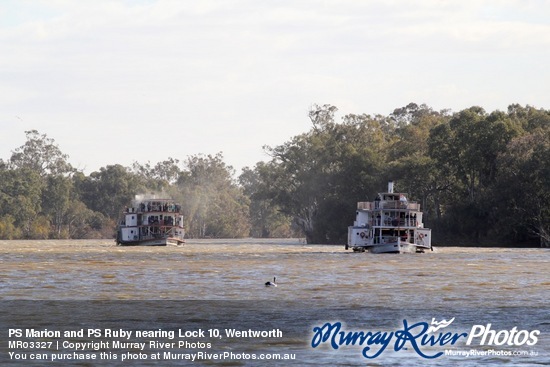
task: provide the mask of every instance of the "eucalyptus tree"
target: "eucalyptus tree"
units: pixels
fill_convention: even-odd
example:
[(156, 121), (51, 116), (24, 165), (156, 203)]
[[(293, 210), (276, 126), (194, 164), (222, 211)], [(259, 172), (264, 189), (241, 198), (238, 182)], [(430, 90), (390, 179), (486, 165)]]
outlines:
[(433, 130), (430, 136), (429, 149), (429, 154), (442, 168), (445, 174), (448, 175), (462, 185), (454, 188), (463, 191), (454, 193), (457, 197), (452, 196), (453, 201), (458, 198), (464, 200), (463, 193), (466, 193), (469, 202), (474, 202), (479, 184), (480, 180), (479, 173), (483, 163), (479, 158), (479, 149), (483, 148), (478, 146), (478, 134), (483, 123), (486, 117), (485, 111), (479, 107), (472, 107), (456, 114), (452, 117), (448, 124), (439, 126)]
[[(17, 168), (13, 169), (0, 169), (0, 217), (5, 218), (4, 222), (10, 230), (12, 236), (16, 234), (12, 227), (13, 226), (19, 229), (17, 234), (25, 238), (32, 238), (36, 230), (43, 232), (45, 228), (38, 228), (32, 224), (38, 219), (42, 209), (41, 197), (43, 185), (43, 180), (36, 171), (28, 168)], [(43, 221), (40, 221), (40, 226), (44, 225)]]
[(26, 143), (13, 151), (9, 163), (11, 167), (28, 169), (38, 173), (42, 177), (48, 175), (67, 174), (75, 171), (68, 161), (68, 155), (64, 154), (54, 140), (45, 134), (41, 134), (36, 130), (25, 131), (26, 137)]
[(141, 180), (143, 185), (155, 192), (163, 192), (168, 190), (171, 186), (176, 184), (182, 173), (182, 168), (180, 168), (180, 160), (170, 157), (165, 160), (154, 165), (149, 162), (143, 164), (136, 162), (133, 163), (132, 170)]
[(292, 218), (282, 212), (278, 204), (274, 200), (268, 184), (272, 181), (268, 177), (272, 172), (271, 163), (259, 162), (252, 169), (245, 167), (239, 177), (239, 183), (243, 190), (243, 194), (250, 198), (249, 213), (252, 237), (260, 237), (264, 238), (273, 237), (289, 237), (296, 234), (293, 233)]
[(0, 239), (7, 240), (17, 239), (21, 237), (21, 231), (15, 224), (15, 218), (10, 214), (7, 214), (0, 216)]
[(547, 130), (550, 124), (550, 110), (546, 110), (541, 108), (536, 108), (530, 105), (522, 106), (518, 104), (511, 104), (508, 108), (507, 113), (510, 118), (520, 127), (525, 131), (529, 133), (533, 132), (538, 129)]
[(64, 220), (68, 210), (71, 204), (73, 188), (73, 182), (71, 178), (60, 175), (49, 175), (45, 177), (46, 183), (42, 192), (42, 204), (44, 214), (50, 218), (52, 229), (52, 236), (56, 238), (65, 238), (69, 237), (69, 233), (63, 230), (66, 223)]
[(68, 155), (64, 154), (54, 140), (45, 134), (41, 134), (36, 130), (25, 131), (27, 141), (21, 146), (13, 151), (7, 165), (8, 169), (16, 176), (23, 175), (25, 183), (19, 185), (29, 190), (27, 195), (19, 195), (15, 202), (16, 207), (12, 214), (21, 227), (24, 237), (48, 237), (51, 223), (55, 228), (54, 232), (60, 235), (62, 224), (61, 219), (67, 207), (71, 191), (70, 177), (75, 171), (68, 161)]
[(129, 205), (136, 194), (143, 193), (145, 189), (142, 184), (139, 178), (127, 168), (119, 164), (115, 164), (100, 168), (100, 170), (92, 173), (79, 182), (78, 192), (84, 204), (89, 208), (104, 215), (112, 220), (116, 220), (119, 216), (124, 207)]
[(112, 237), (114, 233), (113, 222), (99, 212), (90, 210), (83, 202), (76, 200), (69, 202), (69, 206), (65, 212), (63, 219), (64, 227), (68, 238), (108, 238)]
[(296, 136), (282, 145), (275, 147), (263, 147), (272, 158), (271, 170), (266, 181), (275, 201), (284, 213), (293, 217), (297, 225), (302, 229), (308, 243), (320, 241), (319, 237), (316, 232), (316, 223), (320, 206), (325, 196), (328, 175), (335, 169), (335, 165), (325, 160), (324, 154), (327, 150), (327, 130), (333, 129), (334, 121), (334, 114), (337, 110), (334, 106), (326, 105), (321, 107), (316, 106), (308, 113), (313, 126), (310, 132)]
[(412, 103), (404, 107), (395, 109), (389, 117), (396, 125), (395, 131), (396, 139), (392, 141), (390, 148), (388, 174), (396, 183), (396, 189), (409, 193), (411, 198), (420, 200), (427, 223), (434, 219), (441, 219), (442, 214), (440, 202), (441, 196), (451, 185), (450, 177), (439, 169), (437, 162), (429, 156), (429, 148), (430, 136), (432, 129), (449, 122), (450, 116), (448, 110), (436, 111), (424, 104), (420, 105)]
[(487, 235), (491, 228), (492, 214), (490, 203), (494, 194), (493, 189), (498, 172), (497, 167), (497, 156), (506, 149), (506, 145), (516, 136), (521, 135), (521, 127), (516, 123), (504, 112), (495, 111), (488, 115), (481, 107), (472, 107), (454, 114), (448, 123), (437, 126), (431, 130), (429, 148), (429, 155), (436, 163), (440, 172), (440, 177), (448, 177), (450, 181), (448, 187), (441, 201), (446, 213), (446, 220), (449, 224), (449, 230), (481, 240)]
[(334, 118), (336, 107), (329, 105), (320, 106), (314, 105), (309, 115), (313, 128), (308, 132), (295, 136), (280, 146), (264, 148), (272, 158), (267, 171), (262, 173), (264, 182), (271, 194), (272, 199), (286, 215), (292, 216), (304, 233), (308, 243), (343, 242), (348, 225), (352, 222), (356, 202), (375, 191), (385, 179), (381, 174), (385, 165), (388, 142), (388, 136), (382, 127), (384, 120), (377, 116), (351, 114), (344, 116), (341, 123), (335, 123)]
[(550, 111), (542, 111), (536, 118), (537, 124), (531, 124), (532, 120), (525, 119), (526, 124), (532, 131), (517, 137), (510, 141), (505, 149), (499, 156), (497, 162), (498, 170), (496, 183), (494, 189), (495, 195), (493, 204), (496, 209), (494, 218), (495, 236), (501, 239), (513, 238), (518, 242), (524, 242), (534, 238), (541, 246), (550, 247), (550, 120)]
[(214, 156), (201, 154), (188, 157), (185, 163), (185, 168), (180, 175), (176, 185), (181, 204), (185, 215), (186, 229), (191, 237), (243, 237), (248, 235), (250, 230), (248, 218), (249, 202), (233, 179), (234, 171), (232, 167), (225, 164), (222, 153), (218, 153)]

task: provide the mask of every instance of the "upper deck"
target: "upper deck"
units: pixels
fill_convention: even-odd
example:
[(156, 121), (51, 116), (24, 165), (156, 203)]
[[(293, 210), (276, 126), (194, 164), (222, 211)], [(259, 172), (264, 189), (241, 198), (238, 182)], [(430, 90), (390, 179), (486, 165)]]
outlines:
[(126, 213), (137, 213), (158, 212), (162, 212), (179, 213), (181, 209), (181, 206), (171, 199), (145, 199), (143, 200), (136, 200), (132, 201), (132, 205), (126, 208)]
[(415, 211), (420, 211), (420, 203), (408, 201), (376, 201), (372, 202), (357, 202), (357, 210), (371, 210), (371, 211), (387, 209), (405, 209)]

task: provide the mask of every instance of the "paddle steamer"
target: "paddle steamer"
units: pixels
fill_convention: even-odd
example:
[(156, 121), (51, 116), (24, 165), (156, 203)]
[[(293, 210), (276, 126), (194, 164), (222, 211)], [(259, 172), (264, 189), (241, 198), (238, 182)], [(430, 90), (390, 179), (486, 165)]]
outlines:
[(171, 199), (145, 199), (141, 200), (136, 198), (133, 202), (131, 206), (126, 208), (123, 214), (123, 218), (118, 226), (116, 240), (117, 245), (124, 246), (159, 246), (174, 245), (179, 246), (184, 244), (184, 240), (185, 232), (183, 226), (183, 217), (181, 213), (181, 207)]
[(368, 251), (374, 253), (421, 253), (427, 250), (432, 250), (431, 239), (431, 229), (423, 227), (423, 217), (419, 203), (409, 201), (405, 193), (394, 193), (393, 181), (389, 181), (387, 192), (379, 193), (374, 202), (358, 202), (355, 221), (353, 226), (348, 227), (348, 240), (345, 248), (360, 252)]

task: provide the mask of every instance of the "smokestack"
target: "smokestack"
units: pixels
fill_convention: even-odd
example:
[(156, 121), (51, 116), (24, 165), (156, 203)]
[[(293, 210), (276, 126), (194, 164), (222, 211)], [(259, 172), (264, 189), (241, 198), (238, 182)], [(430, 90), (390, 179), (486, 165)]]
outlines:
[(393, 193), (393, 181), (390, 180), (388, 183), (388, 193)]

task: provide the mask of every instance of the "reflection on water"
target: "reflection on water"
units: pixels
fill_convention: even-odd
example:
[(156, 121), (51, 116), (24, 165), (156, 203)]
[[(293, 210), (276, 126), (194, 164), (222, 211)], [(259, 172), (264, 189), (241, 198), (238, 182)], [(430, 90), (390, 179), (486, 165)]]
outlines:
[[(355, 253), (343, 250), (343, 246), (306, 245), (297, 240), (191, 240), (183, 247), (117, 247), (112, 240), (50, 241), (0, 241), (2, 265), (0, 269), (0, 300), (83, 300), (112, 301), (137, 300), (195, 300), (267, 302), (277, 306), (287, 302), (312, 306), (293, 311), (293, 318), (321, 322), (329, 317), (363, 325), (374, 324), (379, 327), (399, 324), (395, 317), (424, 317), (427, 322), (433, 317), (451, 318), (454, 312), (460, 312), (472, 322), (513, 323), (526, 322), (548, 331), (548, 300), (550, 296), (550, 251), (542, 249), (504, 249), (438, 248), (433, 253), (404, 255)], [(550, 360), (547, 355), (535, 358), (500, 362), (518, 365)], [(311, 361), (315, 366), (326, 358), (333, 363), (334, 351), (324, 350), (316, 354), (321, 360)], [(346, 358), (348, 365), (364, 365), (360, 356), (354, 355)], [(278, 288), (266, 288), (263, 283), (277, 277)], [(549, 349), (546, 336), (539, 344), (539, 353)], [(472, 365), (494, 361), (479, 359), (466, 361)], [(396, 355), (389, 362), (401, 366), (401, 355)], [(372, 310), (401, 310), (401, 314), (377, 312)], [(423, 365), (425, 361), (417, 359), (406, 364)], [(303, 348), (308, 343), (307, 334), (298, 347)], [(287, 347), (296, 349), (294, 338)], [(415, 310), (413, 315), (402, 310)], [(448, 364), (448, 360), (432, 363)]]

